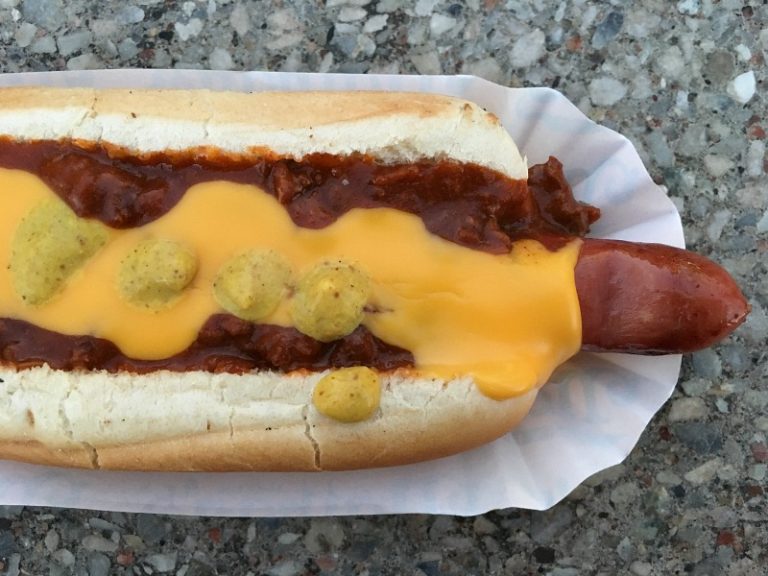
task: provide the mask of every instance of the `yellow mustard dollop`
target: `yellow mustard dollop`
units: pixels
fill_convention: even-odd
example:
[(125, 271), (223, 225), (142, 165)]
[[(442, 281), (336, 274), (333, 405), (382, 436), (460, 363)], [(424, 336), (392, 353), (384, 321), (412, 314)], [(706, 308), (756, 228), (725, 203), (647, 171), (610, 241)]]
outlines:
[(216, 300), (225, 310), (243, 319), (255, 322), (267, 317), (273, 313), (287, 293), (291, 283), (291, 271), (290, 266), (281, 255), (273, 250), (251, 249), (239, 254), (227, 262), (217, 274), (213, 286)]
[(108, 228), (97, 221), (81, 219), (62, 201), (57, 198), (48, 198), (32, 208), (17, 227), (12, 241), (10, 267), (14, 287), (18, 295), (28, 304), (39, 305), (51, 299), (63, 289), (68, 279), (105, 244), (108, 238)]
[(381, 392), (381, 385), (379, 375), (372, 369), (362, 366), (337, 369), (331, 372), (319, 380), (313, 391), (313, 404), (321, 414), (342, 422), (358, 422), (369, 419), (379, 407)]
[(173, 304), (191, 283), (197, 271), (197, 260), (195, 254), (182, 243), (168, 239), (150, 238), (139, 243), (125, 257), (121, 262), (118, 278), (118, 285), (121, 295), (132, 304), (154, 310), (159, 310)]
[(358, 268), (348, 263), (338, 262), (324, 262), (311, 268), (301, 279), (292, 300), (291, 317), (294, 326), (300, 331), (322, 342), (329, 342), (343, 337), (351, 333), (364, 320), (364, 308), (371, 295), (371, 286), (367, 275)]

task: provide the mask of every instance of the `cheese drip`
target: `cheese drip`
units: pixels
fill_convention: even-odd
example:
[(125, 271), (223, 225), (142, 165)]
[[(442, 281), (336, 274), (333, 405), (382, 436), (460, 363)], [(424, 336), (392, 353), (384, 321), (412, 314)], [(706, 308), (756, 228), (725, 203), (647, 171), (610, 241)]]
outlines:
[[(449, 378), (471, 373), (482, 392), (493, 398), (512, 397), (544, 384), (556, 367), (580, 350), (581, 320), (573, 273), (581, 242), (576, 239), (558, 252), (550, 252), (535, 240), (518, 241), (509, 255), (493, 255), (459, 246), (428, 233), (419, 217), (390, 208), (354, 209), (323, 230), (297, 228), (281, 204), (257, 187), (221, 181), (198, 184), (189, 189), (177, 206), (158, 220), (139, 228), (111, 231), (106, 245), (78, 271), (54, 300), (37, 307), (27, 306), (13, 290), (8, 266), (13, 235), (23, 217), (36, 205), (54, 194), (38, 177), (23, 171), (0, 169), (0, 317), (17, 318), (60, 333), (91, 335), (112, 341), (124, 354), (139, 359), (163, 359), (185, 350), (195, 339), (201, 326), (212, 315), (223, 311), (214, 299), (212, 283), (220, 267), (235, 254), (253, 247), (271, 248), (283, 256), (298, 273), (321, 261), (337, 259), (354, 263), (369, 275), (373, 285), (372, 310), (362, 322), (377, 338), (412, 351), (419, 375)], [(200, 268), (190, 287), (173, 307), (161, 311), (141, 310), (127, 303), (119, 294), (116, 281), (121, 260), (141, 241), (159, 237), (183, 243), (197, 253)], [(264, 323), (290, 326), (289, 303), (284, 301)]]

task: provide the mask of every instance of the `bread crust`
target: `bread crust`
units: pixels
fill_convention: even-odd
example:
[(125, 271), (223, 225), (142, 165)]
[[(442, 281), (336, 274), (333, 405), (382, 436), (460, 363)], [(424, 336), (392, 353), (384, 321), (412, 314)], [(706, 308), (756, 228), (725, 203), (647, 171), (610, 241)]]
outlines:
[(442, 457), (479, 446), (504, 434), (518, 424), (529, 411), (538, 391), (498, 402), (481, 394), (469, 376), (448, 381), (412, 377), (406, 370), (384, 376), (380, 409), (366, 422), (351, 424), (335, 421), (317, 412), (311, 401), (313, 387), (326, 372), (281, 374), (270, 372), (239, 375), (227, 374), (158, 372), (143, 376), (97, 372), (64, 372), (42, 367), (23, 370), (0, 369), (0, 453), (4, 458), (59, 466), (124, 470), (193, 471), (238, 471), (247, 470), (296, 471), (339, 470), (389, 466)]
[[(449, 381), (419, 378), (405, 371), (385, 375), (381, 406), (375, 417), (356, 425), (337, 422), (318, 414), (311, 402), (311, 390), (323, 373), (305, 374), (254, 373), (245, 375), (158, 372), (147, 375), (55, 371), (45, 367), (20, 370), (0, 366), (0, 457), (59, 466), (132, 470), (336, 470), (396, 465), (455, 454), (497, 438), (518, 424), (528, 412), (538, 391), (498, 402), (482, 395), (468, 376)], [(496, 117), (471, 103), (446, 96), (373, 92), (260, 93), (256, 94), (205, 91), (56, 89), (35, 87), (0, 89), (0, 136), (24, 140), (71, 140), (102, 144), (139, 153), (213, 149), (230, 154), (250, 154), (257, 150), (297, 158), (314, 153), (367, 154), (383, 162), (406, 162), (434, 158), (476, 163), (515, 178), (527, 178), (526, 162)]]

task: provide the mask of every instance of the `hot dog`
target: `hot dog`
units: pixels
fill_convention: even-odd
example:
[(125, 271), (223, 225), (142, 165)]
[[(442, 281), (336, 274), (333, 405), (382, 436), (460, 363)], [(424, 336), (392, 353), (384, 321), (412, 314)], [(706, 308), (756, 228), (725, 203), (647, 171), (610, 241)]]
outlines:
[[(641, 353), (687, 352), (711, 345), (741, 324), (749, 308), (731, 278), (713, 262), (679, 249), (582, 238), (598, 211), (575, 202), (554, 161), (528, 172), (523, 158), (496, 119), (470, 103), (442, 97), (386, 94), (261, 94), (33, 90), (0, 91), (0, 165), (7, 183), (27, 186), (34, 201), (8, 200), (2, 212), (10, 217), (2, 247), (8, 261), (0, 299), (1, 399), (0, 454), (6, 458), (79, 467), (175, 470), (319, 470), (393, 465), (451, 454), (497, 438), (522, 420), (552, 369), (582, 348)], [(518, 302), (516, 326), (493, 318), (517, 296), (504, 291), (511, 285), (525, 295), (528, 277), (544, 313), (530, 313)], [(506, 340), (522, 331), (542, 339), (518, 348)], [(461, 300), (468, 289), (482, 295), (483, 306), (468, 309)], [(536, 193), (536, 183), (551, 176), (559, 185)], [(68, 231), (50, 240), (45, 229)], [(452, 334), (447, 320), (461, 328)]]

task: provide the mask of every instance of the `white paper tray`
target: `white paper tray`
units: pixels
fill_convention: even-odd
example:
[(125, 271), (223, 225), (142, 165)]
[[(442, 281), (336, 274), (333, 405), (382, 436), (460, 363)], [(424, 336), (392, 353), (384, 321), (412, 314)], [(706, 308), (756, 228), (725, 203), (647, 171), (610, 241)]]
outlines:
[[(491, 444), (470, 452), (432, 462), (389, 469), (338, 473), (126, 473), (65, 470), (0, 461), (0, 504), (49, 506), (139, 512), (228, 516), (287, 516), (420, 513), (470, 515), (507, 507), (546, 509), (561, 500), (585, 478), (626, 458), (647, 424), (672, 393), (679, 374), (680, 356), (643, 357), (615, 354), (581, 354), (560, 368), (543, 391), (522, 427)], [(532, 165), (554, 155), (562, 161), (577, 198), (602, 208), (603, 216), (593, 228), (593, 236), (684, 245), (682, 227), (674, 205), (648, 175), (629, 140), (590, 121), (560, 93), (546, 88), (510, 89), (473, 77), (290, 74), (280, 73), (139, 70), (30, 73), (0, 76), (0, 86), (27, 84), (106, 87), (174, 87), (237, 90), (390, 90), (436, 92), (471, 99), (498, 115)]]

